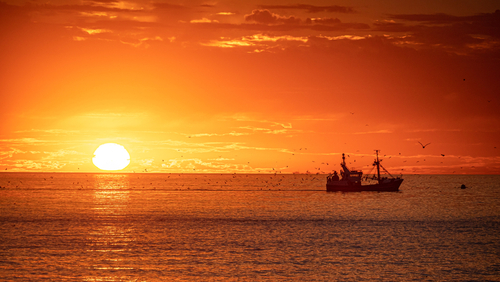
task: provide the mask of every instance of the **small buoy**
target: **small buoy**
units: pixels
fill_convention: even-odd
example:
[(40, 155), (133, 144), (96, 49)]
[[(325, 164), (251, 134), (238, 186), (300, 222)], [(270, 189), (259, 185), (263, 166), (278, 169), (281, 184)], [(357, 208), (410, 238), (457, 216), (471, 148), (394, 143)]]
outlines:
[(465, 184), (462, 184), (460, 188), (462, 189), (466, 189), (467, 188)]

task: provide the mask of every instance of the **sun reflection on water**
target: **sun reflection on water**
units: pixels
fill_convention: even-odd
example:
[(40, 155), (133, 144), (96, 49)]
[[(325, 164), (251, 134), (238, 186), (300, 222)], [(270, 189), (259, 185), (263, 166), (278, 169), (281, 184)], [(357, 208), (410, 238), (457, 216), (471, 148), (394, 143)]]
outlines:
[(93, 196), (93, 205), (92, 209), (94, 216), (93, 227), (91, 228), (86, 241), (86, 251), (89, 257), (89, 262), (88, 266), (91, 271), (92, 275), (86, 278), (87, 281), (99, 281), (103, 279), (107, 281), (118, 281), (122, 279), (123, 272), (120, 276), (114, 276), (114, 272), (118, 270), (134, 270), (128, 259), (129, 253), (133, 251), (131, 245), (135, 240), (133, 228), (126, 224), (128, 216), (128, 209), (130, 198), (130, 189), (128, 175), (124, 174), (94, 174), (95, 186), (95, 190)]

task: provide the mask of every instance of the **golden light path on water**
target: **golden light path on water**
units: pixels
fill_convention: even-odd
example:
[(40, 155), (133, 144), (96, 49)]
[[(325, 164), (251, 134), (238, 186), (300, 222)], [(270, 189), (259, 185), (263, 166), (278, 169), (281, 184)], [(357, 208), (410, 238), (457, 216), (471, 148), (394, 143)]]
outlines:
[[(120, 174), (94, 174), (95, 184), (92, 209), (94, 216), (95, 222), (94, 226), (90, 229), (85, 243), (89, 258), (93, 258), (89, 263), (88, 267), (95, 276), (87, 277), (86, 281), (96, 281), (102, 278), (103, 272), (130, 270), (135, 269), (128, 263), (126, 253), (133, 248), (129, 245), (135, 241), (134, 233), (134, 229), (120, 223), (126, 220), (130, 197), (130, 191), (128, 175)], [(120, 275), (114, 275), (110, 274), (106, 279), (113, 281), (120, 281)]]

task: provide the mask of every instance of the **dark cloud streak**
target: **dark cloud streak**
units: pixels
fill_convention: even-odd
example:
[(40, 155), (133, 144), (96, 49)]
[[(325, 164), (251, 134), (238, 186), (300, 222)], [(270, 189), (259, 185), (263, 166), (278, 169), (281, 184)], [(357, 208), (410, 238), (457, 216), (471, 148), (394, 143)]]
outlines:
[(128, 9), (108, 7), (96, 5), (57, 5), (45, 4), (37, 5), (31, 4), (29, 5), (19, 6), (23, 9), (30, 12), (49, 11), (61, 11), (84, 12), (119, 12), (136, 13), (140, 13), (144, 11), (140, 10)]
[(354, 9), (352, 7), (340, 6), (336, 5), (326, 6), (317, 6), (306, 4), (296, 4), (294, 5), (259, 5), (259, 8), (264, 9), (287, 9), (304, 10), (309, 13), (329, 12), (334, 13), (355, 13)]
[(153, 6), (157, 9), (177, 10), (186, 10), (191, 8), (181, 5), (172, 4), (166, 3), (154, 3)]
[(369, 25), (361, 23), (342, 23), (335, 25), (312, 25), (282, 24), (272, 25), (260, 23), (247, 23), (239, 24), (217, 23), (191, 23), (191, 25), (199, 27), (208, 28), (235, 29), (243, 30), (264, 31), (284, 31), (303, 30), (326, 31), (332, 31), (359, 30), (367, 30), (370, 28)]
[(332, 25), (314, 25), (310, 27), (311, 30), (320, 31), (335, 31), (356, 30), (369, 30), (370, 28), (371, 27), (367, 24), (361, 23), (338, 23), (340, 24)]
[(269, 24), (277, 24), (281, 23), (286, 24), (296, 24), (300, 23), (300, 19), (293, 16), (289, 16), (289, 17), (282, 16), (272, 13), (268, 10), (253, 10), (251, 14), (245, 15), (245, 17), (244, 17), (246, 21), (254, 21), (258, 23)]
[(159, 23), (151, 22), (145, 22), (133, 20), (101, 20), (96, 22), (88, 23), (79, 23), (79, 27), (93, 28), (97, 28), (115, 30), (141, 30), (144, 28), (163, 27), (164, 25)]
[(442, 13), (432, 14), (403, 14), (395, 15), (393, 14), (389, 15), (390, 18), (400, 20), (420, 22), (425, 22), (431, 24), (447, 24), (459, 22), (482, 22), (486, 23), (495, 24), (499, 27), (500, 21), (500, 10), (497, 10), (493, 13), (483, 13), (471, 16), (455, 16)]
[[(373, 31), (406, 33), (405, 38), (400, 42), (411, 42), (418, 45), (418, 48), (441, 49), (451, 53), (462, 54), (480, 54), (498, 57), (500, 52), (500, 9), (492, 13), (483, 13), (470, 16), (456, 16), (442, 13), (430, 14), (393, 14), (389, 15), (390, 21), (377, 21), (373, 23)], [(403, 23), (395, 21), (403, 21)]]
[[(411, 14), (389, 15), (390, 19), (414, 22), (418, 22), (429, 28), (433, 25), (439, 25), (443, 27), (449, 26), (451, 32), (452, 29), (462, 33), (471, 34), (481, 34), (500, 38), (500, 10), (497, 10), (492, 13), (483, 13), (470, 16), (456, 16), (445, 14)], [(384, 27), (395, 27), (397, 24), (376, 24), (379, 28)], [(400, 24), (399, 27), (403, 27)]]
[(392, 22), (388, 21), (377, 21), (373, 23), (374, 28), (373, 29), (374, 31), (391, 32), (412, 32), (421, 27), (417, 26), (412, 26), (401, 23)]

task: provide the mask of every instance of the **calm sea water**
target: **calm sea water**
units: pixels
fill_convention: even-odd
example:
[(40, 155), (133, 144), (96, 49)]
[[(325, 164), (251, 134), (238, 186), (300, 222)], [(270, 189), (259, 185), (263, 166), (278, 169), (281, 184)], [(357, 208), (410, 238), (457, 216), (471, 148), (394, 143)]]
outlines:
[[(174, 281), (250, 281), (259, 280), (282, 281), (298, 280), (315, 281), (500, 281), (500, 176), (406, 176), (399, 193), (325, 193), (326, 178), (321, 175), (219, 175), (138, 174), (0, 173), (0, 281)], [(460, 184), (466, 184), (468, 189), (459, 189)]]

